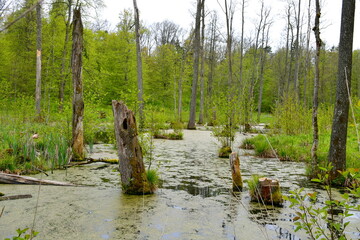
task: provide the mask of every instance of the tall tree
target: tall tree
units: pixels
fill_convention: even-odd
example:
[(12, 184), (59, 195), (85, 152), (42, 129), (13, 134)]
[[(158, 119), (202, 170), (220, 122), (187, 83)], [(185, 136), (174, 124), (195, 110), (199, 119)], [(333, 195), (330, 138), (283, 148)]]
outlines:
[(339, 171), (342, 171), (346, 169), (346, 151), (347, 131), (348, 123), (349, 103), (349, 99), (347, 85), (351, 89), (352, 54), (353, 40), (355, 5), (355, 0), (342, 0), (342, 10), (340, 36), (339, 50), (337, 82), (335, 108), (334, 112), (331, 136), (328, 160), (333, 166), (332, 174), (331, 178), (333, 179), (340, 175)]
[(37, 48), (36, 55), (36, 91), (35, 95), (36, 101), (36, 114), (39, 119), (40, 119), (41, 111), (41, 70), (42, 64), (41, 66), (42, 50), (42, 16), (41, 12), (42, 10), (41, 3), (38, 2), (36, 8), (36, 17), (37, 29), (36, 48)]
[(315, 25), (313, 29), (315, 35), (316, 43), (315, 69), (314, 89), (313, 98), (313, 110), (312, 114), (313, 132), (313, 144), (311, 149), (312, 165), (311, 163), (312, 168), (312, 172), (314, 173), (316, 169), (315, 169), (318, 164), (318, 160), (317, 153), (319, 139), (318, 130), (318, 95), (319, 91), (320, 71), (319, 66), (320, 56), (322, 41), (320, 37), (320, 23), (321, 11), (320, 4), (319, 0), (315, 1), (316, 8)]
[(72, 49), (72, 56), (71, 61), (72, 67), (73, 89), (73, 113), (72, 130), (73, 140), (72, 138), (73, 159), (77, 160), (81, 160), (85, 158), (84, 143), (83, 118), (84, 114), (83, 88), (82, 73), (82, 63), (83, 41), (83, 26), (81, 16), (81, 12), (80, 7), (74, 9), (73, 16), (74, 17), (73, 24), (73, 29), (72, 36), (73, 40)]
[(201, 40), (200, 53), (201, 57), (200, 66), (200, 104), (199, 115), (199, 119), (198, 123), (201, 124), (205, 123), (204, 122), (204, 105), (205, 97), (204, 86), (205, 82), (204, 78), (205, 58), (205, 52), (204, 48), (205, 38), (205, 12), (204, 5), (203, 5), (201, 21)]
[(61, 68), (60, 72), (61, 76), (59, 87), (59, 102), (60, 110), (64, 109), (63, 108), (64, 101), (65, 87), (67, 75), (67, 65), (68, 47), (70, 39), (71, 22), (72, 14), (72, 10), (73, 0), (68, 0), (64, 3), (67, 5), (67, 15), (64, 16), (65, 22), (65, 36), (63, 48), (62, 53), (62, 59)]
[(139, 114), (140, 120), (139, 125), (141, 130), (144, 126), (144, 108), (143, 91), (142, 60), (141, 56), (140, 35), (140, 28), (139, 11), (136, 0), (133, 0), (134, 10), (135, 25), (136, 45), (137, 65), (137, 81), (138, 91), (137, 98), (139, 106)]
[(190, 107), (190, 115), (188, 124), (187, 128), (190, 129), (196, 129), (195, 123), (196, 115), (196, 109), (197, 89), (199, 73), (199, 66), (200, 44), (200, 30), (201, 14), (205, 0), (197, 0), (197, 7), (194, 33), (195, 31), (195, 36), (193, 44), (194, 54), (194, 66), (193, 74), (192, 89)]

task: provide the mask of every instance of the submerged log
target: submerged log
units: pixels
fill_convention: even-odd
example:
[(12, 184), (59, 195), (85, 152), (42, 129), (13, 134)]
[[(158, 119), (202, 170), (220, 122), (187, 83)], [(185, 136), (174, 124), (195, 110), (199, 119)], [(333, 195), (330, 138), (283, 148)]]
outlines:
[(42, 185), (46, 185), (65, 186), (75, 186), (74, 184), (63, 182), (55, 181), (51, 180), (47, 180), (39, 179), (27, 176), (24, 176), (13, 174), (0, 173), (0, 183), (7, 184), (22, 184), (37, 185), (41, 184)]
[(237, 153), (236, 152), (232, 152), (229, 158), (230, 160), (230, 166), (232, 174), (233, 191), (237, 192), (242, 191), (243, 185), (240, 169), (240, 161)]
[(265, 204), (273, 205), (278, 206), (282, 205), (283, 201), (279, 183), (277, 180), (273, 180), (269, 178), (263, 177), (258, 180), (257, 186), (255, 190), (251, 195), (251, 200), (254, 201)]
[(150, 185), (147, 179), (143, 160), (142, 149), (139, 143), (137, 135), (138, 135), (135, 117), (132, 111), (128, 109), (126, 105), (122, 102), (113, 100), (112, 103), (114, 118), (114, 123), (118, 154), (122, 185), (125, 193), (139, 195), (153, 193), (154, 189)]
[(24, 195), (20, 195), (4, 196), (0, 197), (0, 201), (11, 200), (23, 199), (28, 198), (32, 198), (32, 195), (28, 194)]

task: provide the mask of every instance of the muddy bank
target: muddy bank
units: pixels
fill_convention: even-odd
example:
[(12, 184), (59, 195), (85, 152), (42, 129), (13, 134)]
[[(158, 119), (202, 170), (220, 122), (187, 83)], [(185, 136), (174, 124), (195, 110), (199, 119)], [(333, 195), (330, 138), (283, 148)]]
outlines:
[[(209, 131), (184, 131), (184, 141), (155, 140), (155, 159), (153, 166), (158, 169), (160, 176), (163, 180), (161, 186), (153, 196), (126, 196), (121, 193), (120, 178), (116, 165), (97, 163), (71, 168), (66, 171), (56, 171), (45, 178), (85, 185), (80, 187), (33, 186), (11, 185), (0, 185), (0, 191), (8, 195), (17, 194), (32, 194), (33, 198), (0, 203), (0, 208), (5, 207), (4, 213), (0, 220), (0, 239), (11, 236), (19, 228), (31, 227), (33, 221), (36, 204), (39, 194), (39, 200), (34, 230), (41, 232), (36, 239), (168, 239), (301, 239), (306, 239), (304, 233), (293, 233), (293, 211), (287, 207), (270, 209), (251, 203), (247, 190), (236, 196), (231, 194), (231, 175), (228, 160), (217, 158), (218, 144)], [(285, 193), (290, 189), (295, 189), (305, 184), (304, 167), (302, 163), (279, 162), (275, 159), (262, 159), (249, 156), (240, 156), (242, 177), (245, 180), (255, 173), (279, 179)], [(92, 158), (116, 158), (116, 153), (112, 146), (94, 145)], [(351, 219), (353, 223), (348, 233), (357, 234), (355, 226), (360, 224), (360, 216), (356, 215)], [(234, 146), (238, 146), (243, 136), (237, 135)], [(236, 148), (241, 155), (246, 153)]]

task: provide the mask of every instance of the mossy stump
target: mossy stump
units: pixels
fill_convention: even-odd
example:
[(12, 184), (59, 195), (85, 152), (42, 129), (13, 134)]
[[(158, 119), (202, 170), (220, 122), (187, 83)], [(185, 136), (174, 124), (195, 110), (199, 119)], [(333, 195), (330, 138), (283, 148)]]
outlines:
[(123, 190), (126, 194), (137, 195), (151, 194), (155, 190), (150, 185), (147, 178), (143, 160), (142, 149), (139, 143), (136, 121), (135, 117), (132, 111), (128, 109), (126, 105), (122, 102), (113, 100), (112, 103), (114, 118), (114, 122), (116, 142), (119, 160), (119, 166)]
[(283, 200), (281, 192), (279, 183), (277, 180), (273, 180), (269, 178), (263, 177), (264, 178), (259, 178), (255, 188), (250, 191), (251, 199), (251, 201), (256, 202), (262, 203), (262, 204), (278, 206), (282, 206)]
[(230, 166), (232, 174), (232, 180), (233, 186), (232, 188), (234, 192), (238, 192), (242, 191), (243, 185), (240, 169), (240, 161), (237, 153), (236, 152), (232, 152), (234, 153), (231, 153), (229, 158), (230, 162)]
[(229, 157), (232, 152), (231, 147), (227, 146), (224, 146), (220, 148), (218, 155), (221, 158), (229, 158)]

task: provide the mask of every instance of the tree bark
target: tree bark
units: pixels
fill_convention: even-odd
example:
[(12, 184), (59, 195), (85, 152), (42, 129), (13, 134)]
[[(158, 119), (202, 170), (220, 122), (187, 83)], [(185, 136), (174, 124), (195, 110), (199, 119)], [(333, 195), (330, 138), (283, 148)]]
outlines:
[(339, 49), (338, 71), (337, 80), (336, 97), (332, 128), (329, 153), (328, 161), (333, 165), (331, 180), (337, 177), (341, 174), (337, 171), (344, 171), (346, 168), (346, 146), (348, 122), (349, 104), (349, 100), (346, 81), (349, 79), (348, 85), (350, 93), (351, 86), (352, 56), (353, 37), (354, 27), (355, 0), (342, 0), (342, 10), (340, 36)]
[(59, 108), (62, 112), (63, 109), (64, 99), (66, 76), (67, 63), (68, 47), (70, 31), (70, 24), (72, 13), (72, 0), (68, 0), (68, 14), (65, 27), (65, 36), (63, 49), (62, 54), (62, 59), (60, 76), (61, 76), (59, 88)]
[(41, 12), (42, 10), (41, 3), (37, 3), (36, 9), (36, 13), (37, 21), (36, 20), (37, 26), (37, 36), (36, 43), (37, 47), (36, 56), (36, 91), (35, 95), (36, 101), (36, 114), (38, 119), (40, 120), (41, 116), (41, 70), (42, 50), (42, 17)]
[(122, 102), (113, 100), (112, 103), (114, 118), (115, 135), (119, 160), (119, 165), (123, 189), (125, 193), (139, 195), (152, 193), (154, 189), (150, 185), (146, 177), (145, 167), (143, 162), (142, 149), (138, 141), (138, 135), (135, 117), (132, 111), (128, 109), (126, 105)]
[(141, 48), (140, 43), (140, 28), (139, 11), (136, 0), (133, 0), (135, 20), (135, 25), (136, 45), (137, 65), (137, 79), (138, 93), (137, 95), (139, 107), (139, 115), (140, 119), (139, 126), (141, 130), (144, 126), (144, 120), (145, 122), (144, 114), (144, 110), (143, 91), (143, 87), (142, 66)]
[(204, 122), (204, 103), (205, 99), (204, 84), (204, 77), (205, 57), (205, 51), (204, 47), (205, 39), (205, 13), (204, 4), (202, 7), (201, 34), (201, 42), (200, 53), (201, 57), (200, 66), (200, 104), (199, 119), (198, 123), (201, 124), (205, 123)]
[(72, 138), (73, 160), (82, 160), (85, 158), (84, 143), (83, 119), (84, 111), (83, 91), (82, 72), (82, 62), (83, 40), (83, 24), (82, 24), (80, 8), (75, 8), (73, 14), (74, 18), (73, 23), (73, 29), (72, 62), (71, 60), (72, 66), (73, 90), (73, 108), (72, 131)]
[(315, 69), (314, 89), (313, 98), (313, 112), (312, 116), (313, 130), (313, 144), (311, 149), (312, 167), (312, 173), (313, 175), (316, 171), (316, 167), (318, 166), (318, 161), (317, 152), (319, 139), (318, 130), (318, 97), (319, 89), (320, 71), (319, 66), (322, 41), (320, 37), (320, 23), (321, 11), (320, 4), (319, 0), (315, 0), (316, 8), (315, 25), (313, 29), (315, 35), (316, 43)]
[(298, 100), (300, 96), (299, 91), (299, 78), (300, 60), (300, 28), (301, 4), (301, 0), (298, 0), (298, 9), (296, 21), (296, 33), (295, 52), (295, 62), (294, 81), (294, 92), (297, 98)]
[(190, 107), (190, 115), (188, 124), (187, 128), (190, 129), (196, 129), (195, 123), (196, 115), (196, 108), (197, 90), (199, 70), (199, 64), (200, 42), (200, 23), (201, 17), (202, 7), (204, 4), (205, 0), (197, 0), (197, 8), (195, 24), (195, 37), (193, 45), (194, 53), (194, 66), (193, 74), (192, 89)]
[(230, 162), (230, 166), (232, 174), (233, 190), (237, 192), (242, 191), (243, 186), (241, 174), (240, 169), (240, 161), (237, 153), (233, 152), (234, 153), (231, 153), (229, 158)]

